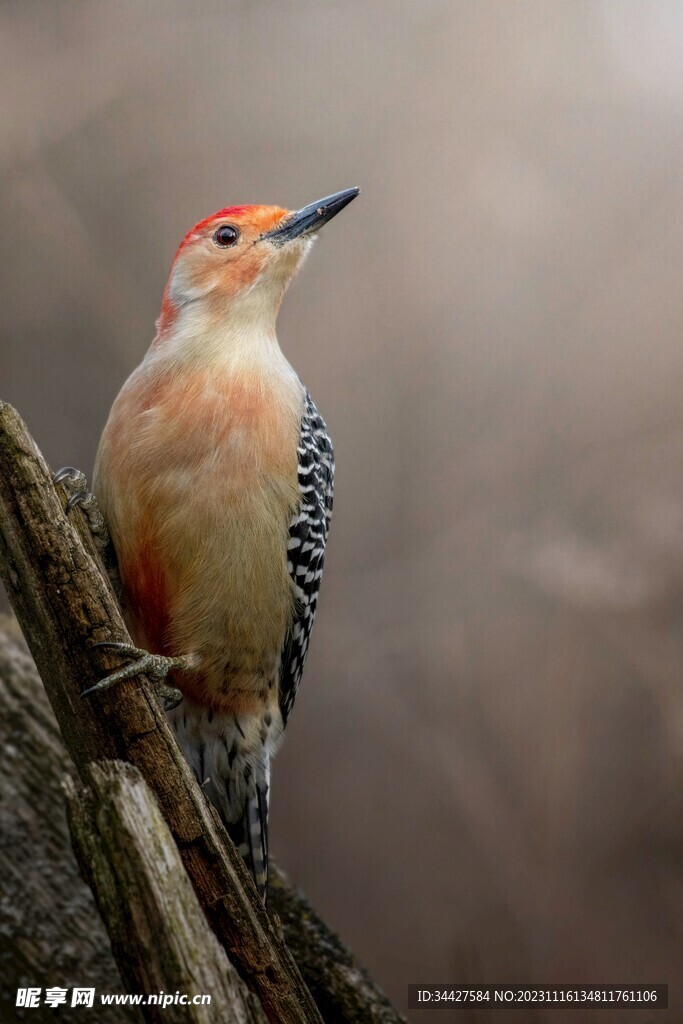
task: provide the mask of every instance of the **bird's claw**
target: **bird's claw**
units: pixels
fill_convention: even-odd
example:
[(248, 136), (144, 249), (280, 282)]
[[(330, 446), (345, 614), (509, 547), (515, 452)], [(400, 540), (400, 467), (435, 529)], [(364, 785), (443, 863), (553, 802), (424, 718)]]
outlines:
[(85, 480), (84, 474), (79, 470), (74, 467), (66, 466), (54, 473), (52, 479), (52, 483), (56, 485), (65, 481), (75, 480), (80, 477)]
[(96, 544), (100, 549), (104, 549), (111, 542), (104, 518), (95, 498), (89, 489), (87, 479), (83, 472), (73, 467), (68, 466), (62, 468), (53, 475), (52, 479), (53, 485), (63, 484), (69, 496), (66, 505), (67, 513), (72, 510), (75, 506), (80, 505), (88, 521), (89, 527)]
[(165, 680), (170, 670), (187, 668), (186, 658), (178, 657), (170, 657), (154, 654), (126, 643), (111, 641), (104, 641), (90, 645), (94, 648), (105, 648), (116, 651), (125, 657), (134, 659), (131, 663), (113, 672), (81, 693), (82, 698), (103, 691), (118, 683), (143, 674), (147, 676), (164, 703), (164, 710), (169, 711), (178, 706), (183, 698), (181, 691), (166, 684)]

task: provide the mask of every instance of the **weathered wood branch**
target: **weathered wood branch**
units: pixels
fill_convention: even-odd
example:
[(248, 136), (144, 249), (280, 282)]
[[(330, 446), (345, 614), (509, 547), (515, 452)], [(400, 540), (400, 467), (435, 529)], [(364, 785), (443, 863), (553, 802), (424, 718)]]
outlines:
[[(159, 807), (136, 767), (124, 762), (101, 762), (90, 767), (88, 788), (78, 789), (69, 777), (65, 783), (71, 839), (83, 877), (87, 878), (104, 921), (129, 992), (169, 996), (169, 1002), (143, 1004), (142, 1013), (146, 1021), (181, 1024), (265, 1024), (266, 1019), (256, 998), (245, 989), (204, 917)], [(172, 1001), (176, 992), (189, 999), (185, 1004)], [(192, 1001), (208, 995), (209, 1005)], [(143, 951), (143, 956), (129, 955), (130, 949)]]
[[(166, 727), (165, 718), (154, 696), (144, 683), (128, 683), (90, 702), (80, 700), (77, 693), (102, 672), (117, 666), (116, 662), (88, 650), (88, 640), (127, 638), (112, 591), (98, 567), (90, 536), (78, 514), (67, 520), (45, 465), (16, 412), (0, 402), (0, 571), (38, 662), (70, 750), (83, 778), (87, 780), (90, 761), (105, 758), (135, 762), (158, 798), (201, 903), (217, 935), (241, 973), (259, 993), (271, 1019), (282, 1020), (280, 998), (288, 1008), (287, 995), (271, 989), (271, 984), (288, 986), (288, 959), (278, 928), (271, 928), (241, 863), (217, 819), (205, 801)], [(400, 1024), (403, 1020), (341, 944), (275, 870), (269, 906), (281, 918), (288, 943), (326, 1019), (351, 1023)], [(33, 738), (37, 758), (19, 764), (32, 775), (24, 791), (38, 807), (46, 781), (39, 762), (42, 748), (49, 763), (56, 757), (54, 736), (43, 727)], [(22, 727), (30, 734), (35, 724), (27, 709), (44, 701), (42, 690), (29, 702), (21, 702)], [(36, 682), (27, 658), (20, 671), (29, 689)], [(69, 861), (57, 856), (57, 872), (68, 867)], [(268, 958), (274, 936), (277, 956), (274, 964)], [(49, 710), (34, 721), (50, 720)], [(300, 1006), (309, 1013), (310, 1000)], [(242, 888), (233, 891), (235, 877)], [(19, 875), (13, 881), (21, 888)]]
[[(16, 991), (19, 986), (88, 986), (105, 993), (119, 993), (123, 991), (104, 927), (97, 914), (90, 891), (79, 876), (77, 865), (71, 852), (60, 783), (66, 771), (74, 772), (36, 669), (22, 639), (15, 619), (0, 616), (0, 745), (2, 769), (0, 777), (0, 1020), (14, 1020)], [(141, 1020), (139, 1011), (125, 1006), (101, 1006), (97, 1015), (102, 1024), (132, 1024)], [(40, 1006), (29, 1011), (36, 1024), (46, 1024), (56, 1015), (50, 1007)]]

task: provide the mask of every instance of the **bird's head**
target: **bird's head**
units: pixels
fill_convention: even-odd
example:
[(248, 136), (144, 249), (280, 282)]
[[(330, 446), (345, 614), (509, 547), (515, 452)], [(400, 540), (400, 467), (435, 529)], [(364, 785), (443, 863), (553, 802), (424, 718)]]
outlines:
[(358, 195), (360, 189), (352, 188), (328, 196), (297, 211), (291, 211), (279, 207), (254, 205), (228, 207), (201, 221), (185, 236), (177, 252), (165, 292), (161, 314), (157, 324), (159, 338), (170, 332), (185, 310), (197, 314), (201, 322), (208, 327), (214, 318), (219, 324), (232, 316), (273, 322), (286, 287), (303, 260), (317, 231)]

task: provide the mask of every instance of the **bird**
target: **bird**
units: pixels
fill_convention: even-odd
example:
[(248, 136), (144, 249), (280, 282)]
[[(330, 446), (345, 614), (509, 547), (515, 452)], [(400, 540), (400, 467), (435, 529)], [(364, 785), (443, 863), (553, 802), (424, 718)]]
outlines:
[(118, 650), (128, 663), (88, 689), (91, 693), (145, 672), (159, 683), (167, 677), (180, 699), (166, 713), (180, 748), (225, 825), (265, 901), (268, 875), (268, 816), (271, 762), (282, 740), (302, 676), (317, 604), (333, 501), (334, 450), (323, 418), (278, 344), (276, 318), (285, 290), (308, 254), (317, 231), (360, 193), (351, 187), (294, 211), (277, 206), (247, 205), (226, 207), (196, 224), (179, 245), (171, 270), (151, 347), (116, 396), (99, 443), (92, 490), (117, 557), (123, 611), (134, 645), (102, 643)]

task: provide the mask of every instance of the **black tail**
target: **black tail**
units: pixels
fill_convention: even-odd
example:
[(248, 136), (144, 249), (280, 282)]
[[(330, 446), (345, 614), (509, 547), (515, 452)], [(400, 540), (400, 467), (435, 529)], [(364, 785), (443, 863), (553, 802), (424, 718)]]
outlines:
[(218, 811), (230, 836), (253, 878), (258, 891), (265, 903), (268, 875), (268, 823), (269, 757), (258, 738), (255, 744), (245, 743), (245, 733), (239, 721), (232, 716), (210, 715), (186, 699), (178, 707), (168, 711), (168, 718), (184, 756), (192, 768), (205, 794)]
[(241, 819), (235, 823), (225, 823), (229, 834), (253, 878), (260, 896), (266, 901), (268, 874), (268, 786), (251, 785)]

